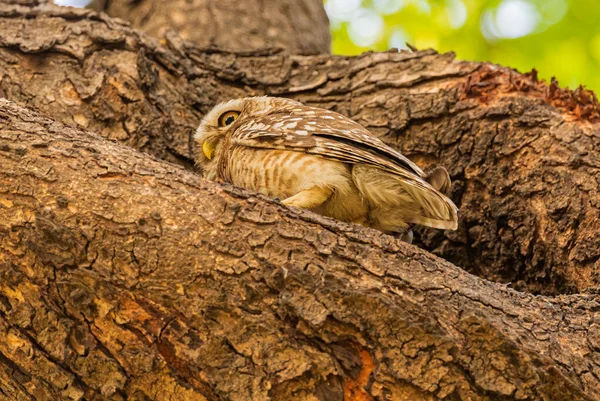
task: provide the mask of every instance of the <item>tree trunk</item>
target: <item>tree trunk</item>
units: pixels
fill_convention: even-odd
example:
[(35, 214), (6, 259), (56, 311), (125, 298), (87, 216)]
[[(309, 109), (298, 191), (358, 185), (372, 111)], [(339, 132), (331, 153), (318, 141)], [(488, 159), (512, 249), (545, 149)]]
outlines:
[[(266, 94), (293, 97), (309, 104), (334, 109), (358, 121), (390, 145), (396, 147), (424, 167), (438, 163), (446, 165), (454, 182), (451, 196), (461, 209), (458, 232), (419, 230), (416, 243), (469, 271), (491, 280), (508, 283), (520, 290), (546, 294), (571, 293), (600, 284), (600, 226), (598, 196), (598, 169), (600, 165), (599, 107), (592, 94), (583, 90), (572, 92), (537, 81), (535, 74), (525, 75), (487, 64), (454, 61), (451, 54), (438, 55), (431, 51), (369, 54), (357, 57), (262, 55), (203, 52), (171, 35), (163, 46), (117, 22), (85, 10), (0, 7), (0, 68), (3, 72), (0, 95), (38, 109), (60, 121), (75, 124), (158, 157), (190, 166), (192, 157), (192, 135), (202, 115), (217, 102), (236, 97)], [(22, 32), (44, 32), (37, 35)]]
[(280, 49), (292, 54), (316, 54), (329, 52), (331, 39), (328, 23), (322, 0), (244, 0), (191, 0), (152, 0), (118, 1), (101, 0), (94, 2), (93, 9), (106, 11), (109, 15), (130, 21), (134, 28), (138, 28), (156, 37), (163, 37), (168, 30), (173, 30), (183, 38), (194, 42), (202, 48), (215, 48), (238, 52), (246, 52), (259, 49)]
[[(511, 281), (519, 289), (550, 294), (579, 291), (597, 285), (600, 254), (598, 231), (599, 108), (592, 94), (583, 90), (571, 92), (500, 67), (480, 63), (456, 62), (451, 54), (439, 55), (432, 51), (367, 54), (359, 57), (293, 56), (260, 51), (243, 54), (201, 49), (170, 34), (162, 44), (108, 17), (84, 10), (0, 4), (0, 96), (42, 111), (49, 119), (6, 102), (0, 103), (0, 341), (0, 395), (8, 399), (250, 399), (571, 400), (600, 398), (598, 295), (532, 296), (476, 277), (428, 253), (375, 232), (284, 207), (261, 196), (203, 181), (198, 174), (135, 152), (131, 147), (191, 169), (192, 135), (202, 115), (220, 99), (263, 94), (292, 97), (309, 104), (334, 109), (353, 118), (424, 167), (441, 162), (454, 179), (451, 197), (462, 208), (458, 232), (419, 231), (421, 246), (488, 280)], [(120, 144), (56, 123), (52, 119), (95, 132)]]
[(600, 341), (597, 295), (576, 295), (553, 299), (518, 293), (502, 285), (484, 281), (430, 254), (372, 230), (289, 209), (263, 197), (201, 180), (197, 175), (87, 133), (63, 125), (2, 100), (0, 107), (0, 236), (1, 273), (0, 302), (0, 394), (13, 399), (175, 399), (286, 400), (451, 399), (474, 400), (522, 399), (545, 400), (591, 400), (600, 397), (599, 367), (594, 363)]

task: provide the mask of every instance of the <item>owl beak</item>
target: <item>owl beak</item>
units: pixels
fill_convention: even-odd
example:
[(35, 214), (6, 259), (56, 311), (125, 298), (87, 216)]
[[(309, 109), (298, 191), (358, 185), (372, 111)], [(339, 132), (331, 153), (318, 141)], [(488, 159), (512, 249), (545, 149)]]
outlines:
[(214, 154), (214, 150), (215, 150), (214, 146), (208, 141), (205, 141), (202, 146), (202, 150), (207, 159), (211, 160)]

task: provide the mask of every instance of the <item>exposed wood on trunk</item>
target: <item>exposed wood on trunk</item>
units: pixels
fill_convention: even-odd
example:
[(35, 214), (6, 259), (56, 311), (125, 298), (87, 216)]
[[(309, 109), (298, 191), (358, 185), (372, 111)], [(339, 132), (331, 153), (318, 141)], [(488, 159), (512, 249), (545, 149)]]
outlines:
[(236, 189), (201, 180), (198, 175), (101, 138), (55, 122), (3, 100), (0, 104), (0, 397), (6, 399), (56, 399), (321, 400), (433, 400), (591, 400), (600, 398), (598, 355), (600, 331), (597, 294), (548, 298), (519, 293), (503, 285), (482, 280), (428, 253), (377, 232), (284, 207), (271, 200)]
[(246, 52), (259, 49), (278, 49), (290, 54), (320, 54), (329, 52), (331, 39), (328, 23), (322, 0), (278, 0), (274, 1), (256, 0), (152, 0), (118, 1), (101, 0), (93, 2), (93, 8), (107, 12), (111, 16), (121, 18), (131, 22), (132, 26), (160, 39), (170, 30), (204, 48), (217, 48), (240, 52)]
[(600, 225), (598, 197), (600, 142), (597, 102), (588, 91), (570, 92), (538, 81), (534, 74), (526, 75), (488, 64), (455, 61), (451, 54), (438, 55), (431, 51), (369, 54), (357, 57), (263, 55), (203, 52), (171, 35), (163, 47), (119, 23), (86, 10), (28, 8), (4, 5), (0, 7), (0, 95), (37, 108), (59, 120), (75, 124), (154, 155), (189, 166), (192, 155), (191, 137), (202, 115), (218, 101), (241, 96), (267, 94), (293, 97), (309, 104), (334, 109), (353, 118), (425, 167), (439, 162), (447, 167), (453, 179), (452, 197), (461, 209), (459, 232), (419, 231), (420, 245), (477, 275), (510, 284), (520, 290), (550, 294), (574, 292), (600, 284)]

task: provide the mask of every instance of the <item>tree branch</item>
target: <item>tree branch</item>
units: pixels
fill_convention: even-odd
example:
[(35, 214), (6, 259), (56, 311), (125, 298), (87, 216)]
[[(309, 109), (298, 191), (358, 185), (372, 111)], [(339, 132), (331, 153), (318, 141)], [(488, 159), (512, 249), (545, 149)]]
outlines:
[(307, 103), (337, 110), (361, 123), (386, 142), (406, 154), (425, 167), (440, 162), (447, 167), (453, 179), (452, 198), (462, 208), (458, 232), (419, 231), (417, 237), (423, 247), (476, 274), (489, 279), (512, 284), (517, 289), (548, 294), (576, 292), (599, 284), (600, 252), (598, 190), (599, 108), (592, 93), (580, 89), (574, 92), (538, 81), (534, 72), (526, 76), (491, 64), (454, 61), (453, 55), (431, 52), (372, 53), (357, 57), (314, 56), (310, 57), (200, 50), (172, 35), (163, 46), (110, 18), (84, 10), (42, 7), (33, 8), (0, 5), (0, 67), (3, 72), (0, 95), (36, 108), (58, 120), (74, 124), (170, 161), (190, 166), (193, 133), (202, 115), (218, 101), (242, 96), (268, 94), (293, 97)]
[(0, 104), (0, 305), (0, 394), (16, 399), (92, 399), (100, 396), (109, 399), (182, 399), (281, 400), (298, 399), (340, 400), (377, 399), (471, 399), (592, 400), (600, 396), (596, 357), (600, 343), (598, 296), (590, 294), (547, 298), (524, 294), (473, 276), (435, 256), (371, 230), (284, 207), (271, 200), (235, 188), (204, 181), (195, 174), (85, 132), (68, 127), (3, 100)]

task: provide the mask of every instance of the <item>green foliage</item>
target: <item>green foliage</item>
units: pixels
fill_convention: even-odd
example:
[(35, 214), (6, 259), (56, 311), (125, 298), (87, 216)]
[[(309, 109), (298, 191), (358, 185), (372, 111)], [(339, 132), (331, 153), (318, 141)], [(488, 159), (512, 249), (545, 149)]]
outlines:
[(357, 54), (367, 50), (385, 50), (391, 47), (403, 47), (404, 40), (418, 48), (433, 48), (441, 52), (454, 51), (459, 59), (487, 61), (515, 68), (522, 72), (537, 68), (540, 77), (548, 80), (555, 75), (562, 86), (574, 87), (581, 84), (591, 89), (600, 90), (600, 3), (596, 0), (356, 0), (325, 0), (326, 6), (332, 23), (333, 53), (346, 55)]

